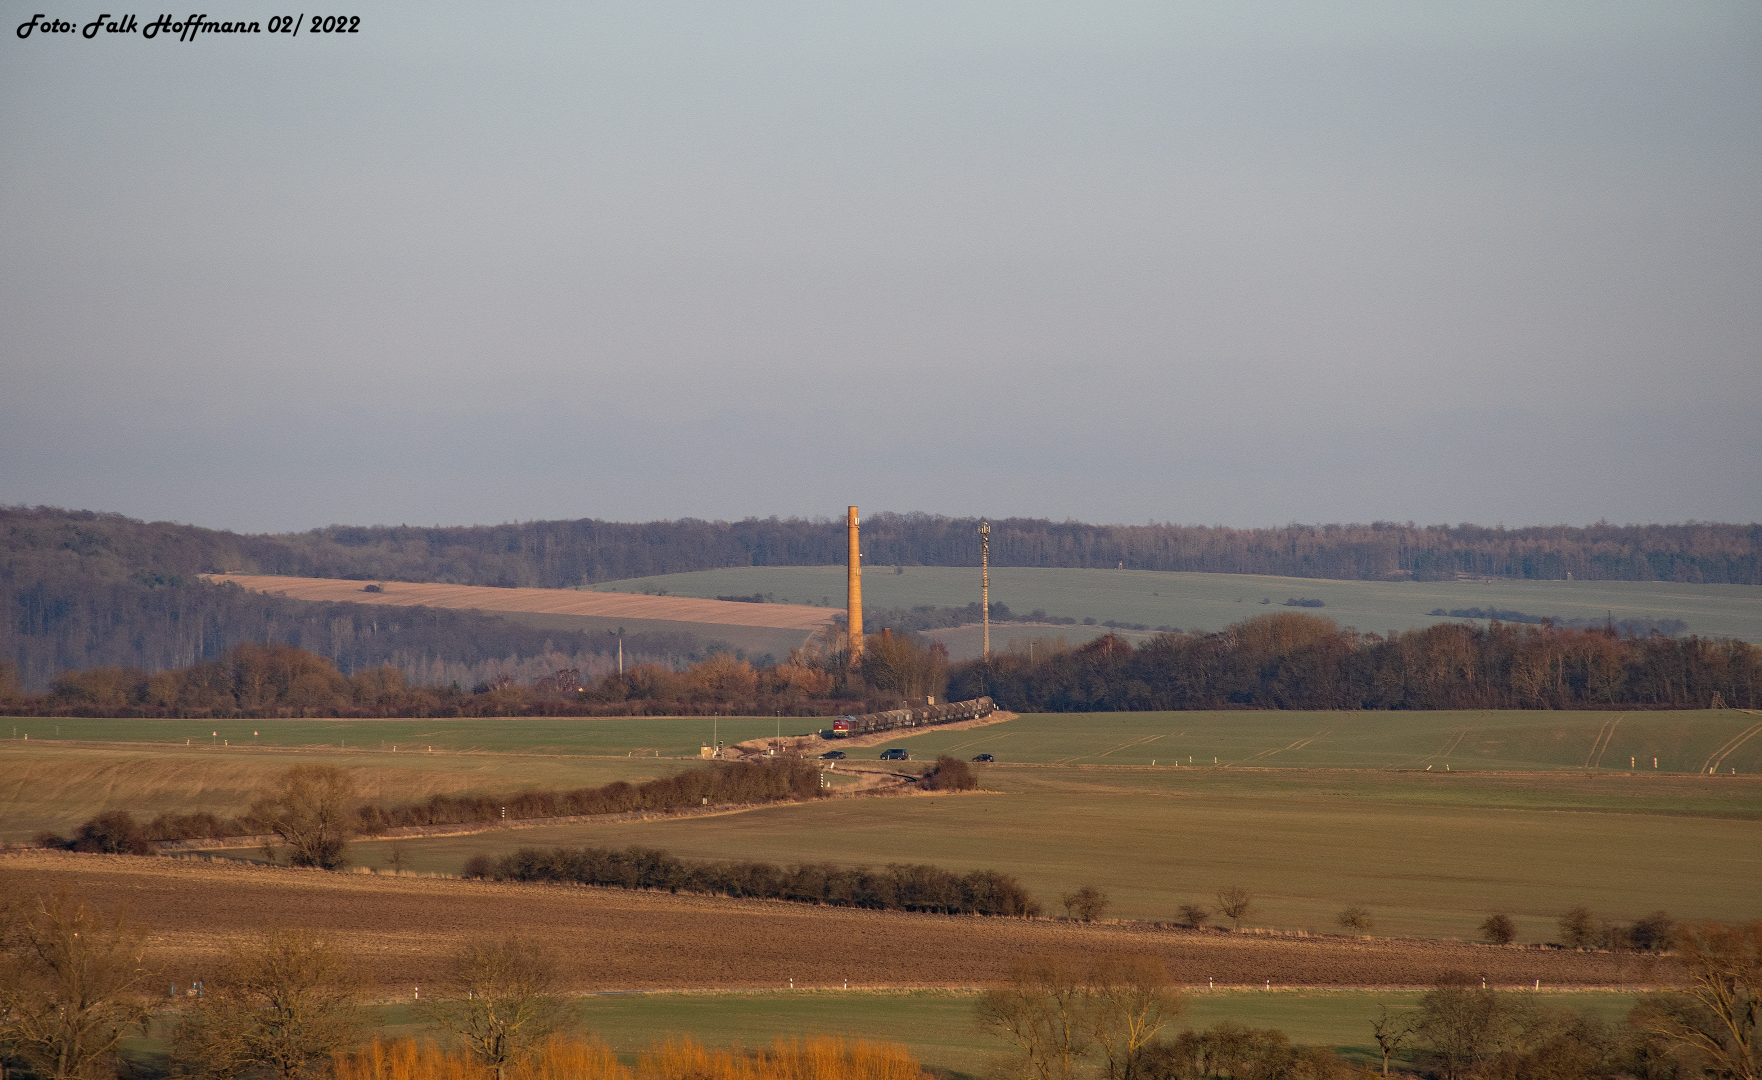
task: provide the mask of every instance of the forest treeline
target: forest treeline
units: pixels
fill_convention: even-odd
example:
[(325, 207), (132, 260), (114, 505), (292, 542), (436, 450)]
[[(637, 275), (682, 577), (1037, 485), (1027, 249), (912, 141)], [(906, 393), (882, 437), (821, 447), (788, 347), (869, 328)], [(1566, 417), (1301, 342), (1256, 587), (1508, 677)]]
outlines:
[[(64, 563), (110, 567), (92, 577), (124, 578), (140, 570), (184, 576), (230, 570), (281, 575), (513, 586), (559, 587), (733, 566), (836, 565), (846, 560), (844, 518), (621, 523), (589, 519), (515, 523), (493, 526), (333, 526), (295, 534), (247, 535), (171, 523), (145, 523), (118, 515), (50, 508), (0, 507), (0, 536), (7, 552), (49, 553)], [(991, 560), (994, 566), (1075, 567), (1265, 574), (1338, 579), (1447, 578), (1462, 574), (1531, 579), (1638, 580), (1762, 584), (1762, 523), (1497, 527), (1395, 523), (1300, 525), (1253, 529), (1165, 524), (1107, 525), (1005, 517), (992, 521)], [(869, 565), (971, 566), (979, 563), (978, 519), (884, 512), (862, 521), (864, 558)]]
[(60, 672), (45, 692), (32, 692), (8, 660), (0, 657), (0, 715), (229, 718), (562, 716), (719, 714), (825, 716), (897, 707), (902, 701), (944, 696), (949, 663), (946, 647), (908, 635), (871, 634), (859, 663), (850, 665), (841, 634), (828, 628), (778, 662), (767, 658), (756, 663), (724, 651), (681, 666), (639, 662), (593, 677), (558, 653), (535, 657), (526, 678), (504, 677), (470, 686), (418, 684), (390, 664), (343, 674), (331, 659), (291, 645), (246, 643), (233, 647), (216, 659), (165, 672), (111, 665)]
[(1442, 623), (1385, 637), (1340, 627), (1330, 619), (1296, 612), (1277, 612), (1249, 619), (1215, 634), (1161, 634), (1136, 647), (1112, 634), (1073, 649), (1043, 648), (1029, 654), (1014, 651), (951, 668), (948, 693), (956, 699), (990, 695), (1001, 708), (1022, 712), (1255, 708), (1310, 709), (1707, 708), (1717, 695), (1730, 707), (1755, 708), (1762, 704), (1762, 647), (1730, 639), (1625, 637), (1610, 629), (1590, 630), (1541, 625)]
[[(231, 570), (269, 574), (505, 586), (568, 587), (634, 577), (736, 566), (829, 565), (843, 562), (847, 543), (842, 520), (767, 519), (617, 523), (588, 519), (474, 527), (335, 526), (298, 534), (254, 535), (55, 508), (0, 507), (0, 657), (10, 657), (27, 687), (41, 690), (59, 670), (107, 665), (157, 671), (215, 658), (243, 641), (291, 643), (328, 657), (346, 674), (389, 662), (422, 683), (520, 676), (553, 651), (585, 667), (617, 646), (608, 636), (537, 630), (494, 616), (298, 601), (227, 589), (200, 581), (198, 575)], [(992, 523), (993, 566), (1080, 567), (1270, 574), (1341, 579), (1448, 578), (1461, 573), (1502, 577), (1762, 583), (1762, 524), (1485, 528), (1477, 526), (1333, 525), (1251, 530), (1167, 525), (1119, 526), (1011, 518)], [(975, 519), (881, 513), (863, 522), (865, 557), (871, 565), (976, 566), (979, 556)], [(630, 635), (625, 656), (675, 666), (709, 654), (715, 643), (683, 635)]]
[(682, 859), (660, 850), (632, 846), (622, 850), (605, 848), (555, 849), (522, 848), (504, 857), (475, 856), (465, 864), (466, 877), (533, 882), (556, 882), (780, 900), (820, 905), (952, 914), (1027, 917), (1040, 915), (1040, 906), (1013, 876), (992, 870), (977, 870), (961, 874), (930, 865), (891, 864), (881, 869), (814, 864), (784, 866), (762, 862)]
[(857, 666), (832, 642), (811, 642), (780, 663), (759, 664), (719, 652), (681, 670), (645, 663), (593, 678), (564, 667), (528, 683), (418, 686), (390, 666), (343, 675), (327, 658), (285, 645), (240, 645), (217, 660), (161, 673), (113, 666), (61, 673), (46, 694), (30, 694), (0, 660), (0, 712), (14, 715), (248, 717), (354, 716), (358, 717), (777, 714), (821, 716), (896, 707), (901, 700), (991, 698), (1002, 708), (1019, 712), (1280, 708), (1298, 709), (1707, 708), (1717, 699), (1734, 709), (1762, 707), (1762, 647), (1731, 639), (1623, 635), (1612, 628), (1574, 629), (1551, 624), (1446, 623), (1386, 636), (1362, 633), (1305, 612), (1279, 611), (1244, 620), (1217, 633), (1163, 633), (1136, 646), (1111, 633), (1074, 649), (1059, 641), (952, 665), (943, 646), (904, 634), (870, 634)]

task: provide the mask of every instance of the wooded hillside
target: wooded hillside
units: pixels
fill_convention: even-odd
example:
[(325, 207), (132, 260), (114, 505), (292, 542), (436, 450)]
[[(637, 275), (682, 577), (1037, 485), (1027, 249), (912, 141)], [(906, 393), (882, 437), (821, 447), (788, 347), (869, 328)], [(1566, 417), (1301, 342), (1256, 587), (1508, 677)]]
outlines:
[[(421, 680), (483, 677), (482, 666), (556, 653), (579, 658), (605, 654), (605, 636), (536, 631), (502, 619), (467, 613), (389, 614), (360, 605), (305, 603), (223, 589), (194, 580), (197, 574), (230, 571), (354, 579), (558, 588), (649, 575), (736, 566), (834, 565), (846, 557), (843, 521), (791, 519), (614, 523), (591, 519), (450, 528), (334, 526), (298, 534), (256, 536), (84, 511), (14, 507), (0, 509), (0, 655), (15, 662), (27, 687), (43, 688), (58, 670), (113, 664), (158, 671), (216, 657), (243, 641), (297, 644), (334, 660), (345, 673), (391, 661)], [(1358, 579), (1451, 577), (1459, 573), (1538, 579), (1666, 580), (1762, 585), (1762, 524), (1485, 528), (1477, 526), (1333, 525), (1251, 530), (1171, 525), (1116, 526), (1026, 519), (993, 521), (992, 558), (996, 566), (1105, 567)], [(977, 565), (977, 519), (882, 513), (863, 522), (865, 557), (871, 565)], [(626, 641), (626, 652), (665, 663), (702, 655), (709, 643), (686, 635), (661, 635), (668, 641)]]

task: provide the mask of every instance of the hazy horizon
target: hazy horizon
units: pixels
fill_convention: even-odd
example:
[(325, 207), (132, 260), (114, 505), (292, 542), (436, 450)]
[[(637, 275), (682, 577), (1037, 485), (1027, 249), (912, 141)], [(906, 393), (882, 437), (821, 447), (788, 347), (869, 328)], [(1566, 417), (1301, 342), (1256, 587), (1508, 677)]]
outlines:
[(0, 504), (46, 504), (249, 532), (301, 531), (330, 524), (479, 524), (540, 519), (837, 518), (844, 507), (1113, 523), (1558, 522), (1756, 522), (1762, 512), (1762, 13), (1757, 4), (1189, 4), (808, 6), (776, 2), (748, 6), (515, 4), (492, 15), (454, 3), (376, 5), (355, 34), (145, 40), (137, 35), (15, 35), (34, 10), (12, 4), (0, 60)]

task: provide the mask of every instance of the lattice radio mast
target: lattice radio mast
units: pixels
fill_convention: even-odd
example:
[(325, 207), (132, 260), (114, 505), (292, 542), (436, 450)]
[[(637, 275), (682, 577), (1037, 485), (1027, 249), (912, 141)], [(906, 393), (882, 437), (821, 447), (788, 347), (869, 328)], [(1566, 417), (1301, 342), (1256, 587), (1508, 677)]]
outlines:
[(982, 655), (988, 659), (990, 655), (989, 601), (989, 545), (990, 529), (989, 522), (982, 520), (979, 530), (981, 541), (982, 571), (982, 602), (983, 636)]

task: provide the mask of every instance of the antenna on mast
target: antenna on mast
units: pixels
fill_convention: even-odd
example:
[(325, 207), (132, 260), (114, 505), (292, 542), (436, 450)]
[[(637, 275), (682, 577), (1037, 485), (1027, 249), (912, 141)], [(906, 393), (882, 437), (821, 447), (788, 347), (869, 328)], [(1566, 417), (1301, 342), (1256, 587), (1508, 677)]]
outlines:
[(983, 636), (982, 655), (988, 659), (991, 654), (989, 620), (989, 573), (988, 569), (990, 528), (988, 520), (982, 520), (979, 530), (981, 541), (982, 573), (982, 602)]

